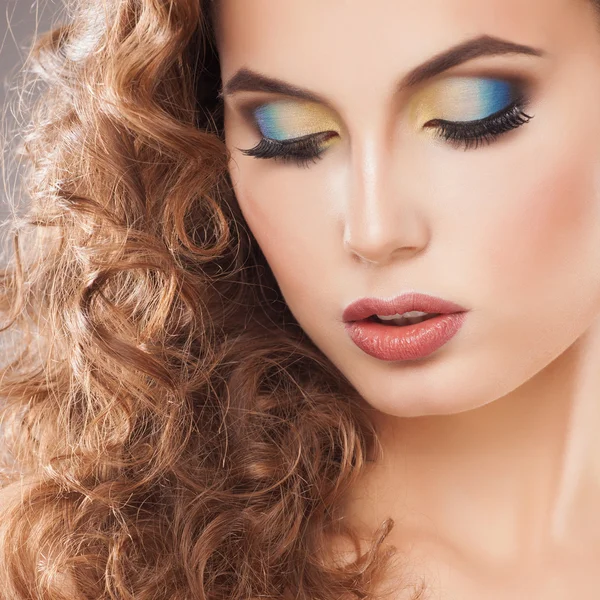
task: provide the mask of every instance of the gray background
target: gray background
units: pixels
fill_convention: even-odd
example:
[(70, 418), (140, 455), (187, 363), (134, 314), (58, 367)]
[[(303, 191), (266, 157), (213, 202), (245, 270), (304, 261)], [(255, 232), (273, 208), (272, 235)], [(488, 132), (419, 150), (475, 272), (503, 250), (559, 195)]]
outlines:
[[(12, 114), (14, 110), (6, 104), (7, 99), (15, 103), (15, 93), (10, 91), (16, 84), (19, 69), (23, 63), (36, 32), (46, 31), (55, 23), (60, 21), (64, 13), (62, 0), (0, 0), (0, 102), (3, 117), (1, 142), (6, 168), (10, 170), (13, 139), (9, 129), (14, 126), (15, 120)], [(2, 173), (2, 183), (0, 187), (0, 223), (4, 224), (9, 215), (6, 198), (8, 185), (12, 187), (16, 185), (16, 174), (12, 172)]]

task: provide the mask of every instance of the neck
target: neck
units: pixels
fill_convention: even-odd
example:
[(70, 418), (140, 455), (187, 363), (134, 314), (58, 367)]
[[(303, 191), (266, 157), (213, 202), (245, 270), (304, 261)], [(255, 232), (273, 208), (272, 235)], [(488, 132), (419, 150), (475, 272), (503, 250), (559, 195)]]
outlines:
[(479, 408), (453, 415), (402, 418), (375, 412), (374, 418), (379, 432), (383, 455), (367, 467), (363, 480), (348, 502), (348, 516), (372, 531), (387, 517), (394, 517), (395, 525), (389, 540), (398, 548), (417, 539), (449, 549), (456, 556), (483, 561), (488, 565), (532, 567), (557, 554), (571, 553), (600, 540), (600, 527), (594, 529), (600, 497), (600, 338), (600, 320), (567, 350), (526, 383), (506, 396)]

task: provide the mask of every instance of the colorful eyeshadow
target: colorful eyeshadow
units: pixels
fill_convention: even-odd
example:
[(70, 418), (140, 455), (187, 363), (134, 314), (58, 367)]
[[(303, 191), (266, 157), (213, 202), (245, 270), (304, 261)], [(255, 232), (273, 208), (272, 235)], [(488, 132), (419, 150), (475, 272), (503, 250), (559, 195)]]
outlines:
[(254, 116), (262, 135), (268, 138), (280, 141), (289, 140), (308, 135), (329, 131), (339, 132), (339, 127), (332, 115), (327, 109), (313, 102), (303, 101), (286, 101), (274, 102), (262, 105), (254, 110)]
[(517, 99), (518, 90), (514, 84), (506, 80), (491, 78), (461, 77), (454, 77), (439, 81), (427, 87), (416, 95), (411, 103), (411, 118), (420, 126), (433, 119), (439, 119), (451, 121), (470, 121), (483, 119), (506, 108)]

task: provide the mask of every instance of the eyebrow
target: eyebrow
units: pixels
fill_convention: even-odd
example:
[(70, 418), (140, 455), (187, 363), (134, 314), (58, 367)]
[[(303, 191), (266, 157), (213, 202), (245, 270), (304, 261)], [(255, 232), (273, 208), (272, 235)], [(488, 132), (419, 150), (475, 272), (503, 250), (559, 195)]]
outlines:
[[(398, 86), (399, 90), (419, 84), (453, 67), (473, 59), (484, 56), (492, 56), (506, 54), (522, 54), (536, 56), (543, 56), (547, 53), (541, 49), (516, 43), (503, 39), (487, 35), (483, 35), (458, 44), (440, 53), (413, 69), (403, 77)], [(308, 101), (325, 102), (322, 97), (306, 89), (297, 87), (282, 80), (265, 76), (247, 68), (243, 67), (230, 78), (219, 93), (220, 98), (242, 91), (253, 91), (273, 93), (300, 98)]]

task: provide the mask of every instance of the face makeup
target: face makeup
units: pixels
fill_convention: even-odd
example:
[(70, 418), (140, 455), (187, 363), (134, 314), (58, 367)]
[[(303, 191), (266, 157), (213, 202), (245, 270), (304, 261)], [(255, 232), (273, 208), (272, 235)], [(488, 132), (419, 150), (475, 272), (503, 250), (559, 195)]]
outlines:
[(410, 293), (388, 301), (371, 298), (362, 299), (352, 304), (344, 311), (343, 318), (346, 323), (346, 330), (353, 342), (366, 354), (384, 361), (413, 360), (427, 357), (445, 344), (456, 335), (463, 324), (466, 316), (466, 309), (454, 303), (422, 294)]
[(433, 119), (459, 122), (480, 120), (505, 109), (511, 104), (519, 100), (522, 94), (518, 85), (504, 79), (481, 77), (449, 77), (431, 84), (416, 94), (411, 103), (411, 118), (419, 127)]
[[(529, 93), (524, 81), (487, 77), (466, 77), (454, 76), (435, 81), (423, 89), (414, 91), (408, 104), (408, 113), (413, 127), (441, 138), (456, 146), (468, 148), (493, 139), (526, 123), (532, 117), (523, 111), (529, 103)], [(323, 157), (324, 152), (341, 133), (338, 127), (338, 118), (324, 105), (316, 101), (283, 99), (275, 101), (246, 105), (242, 111), (255, 130), (259, 130), (261, 137), (260, 142), (252, 148), (239, 148), (245, 155), (262, 159), (273, 159), (305, 166)]]
[(339, 131), (339, 126), (328, 111), (324, 107), (312, 102), (292, 100), (281, 100), (260, 105), (254, 111), (254, 117), (262, 136), (279, 141), (284, 141), (326, 131)]
[[(600, 210), (596, 201), (600, 120), (596, 118), (599, 89), (597, 56), (589, 50), (597, 45), (597, 32), (586, 16), (558, 4), (494, 1), (494, 9), (472, 1), (459, 4), (441, 2), (413, 4), (384, 0), (375, 12), (368, 4), (295, 0), (284, 2), (228, 0), (222, 6), (221, 60), (225, 95), (225, 129), (235, 194), (245, 219), (270, 266), (287, 305), (303, 330), (373, 407), (399, 416), (454, 413), (484, 405), (517, 389), (574, 342), (595, 317), (600, 289), (590, 276), (600, 263)], [(442, 297), (456, 299), (470, 309), (467, 316), (434, 316), (420, 323), (391, 325), (367, 320), (378, 311), (362, 317), (353, 341), (341, 316), (346, 306), (360, 297), (391, 298), (408, 288), (423, 289)], [(415, 358), (437, 355), (419, 365)]]

